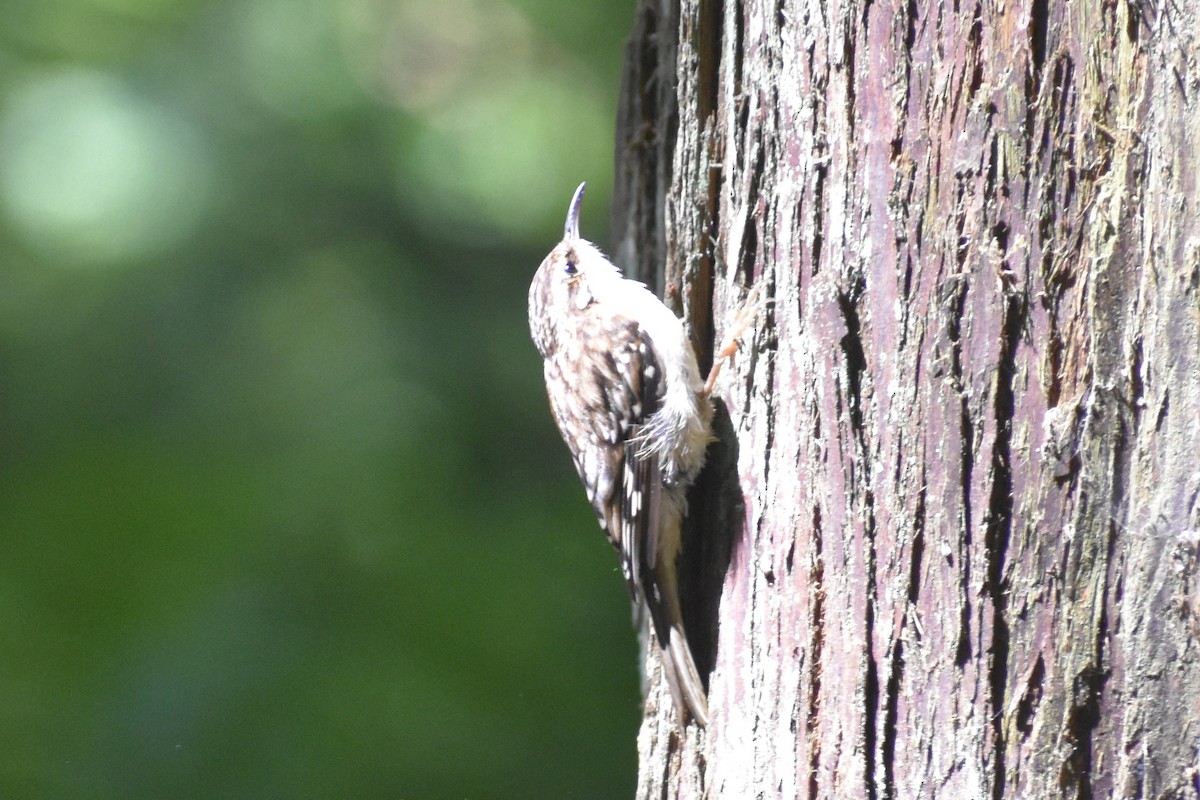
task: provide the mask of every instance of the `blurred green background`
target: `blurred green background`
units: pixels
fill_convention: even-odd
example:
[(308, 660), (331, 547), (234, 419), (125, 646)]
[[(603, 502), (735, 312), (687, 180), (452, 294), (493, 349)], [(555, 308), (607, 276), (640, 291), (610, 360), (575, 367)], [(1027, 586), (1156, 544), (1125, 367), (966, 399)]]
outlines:
[(587, 178), (584, 233), (606, 243), (615, 105), (634, 0), (225, 0), (3, 0), (0, 4), (0, 734), (0, 798), (613, 798), (632, 794), (640, 700), (629, 606), (614, 558), (594, 520), (550, 418), (526, 320), (526, 286), (542, 256), (557, 241), (572, 188)]

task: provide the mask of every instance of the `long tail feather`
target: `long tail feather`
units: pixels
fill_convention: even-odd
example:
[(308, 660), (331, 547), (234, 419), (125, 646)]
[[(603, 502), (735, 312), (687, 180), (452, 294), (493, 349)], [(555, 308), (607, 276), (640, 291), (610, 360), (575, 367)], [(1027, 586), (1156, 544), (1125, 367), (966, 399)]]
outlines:
[(700, 726), (707, 726), (709, 717), (707, 699), (703, 684), (693, 658), (682, 625), (672, 628), (668, 644), (660, 644), (665, 675), (674, 701), (682, 719), (686, 709)]
[(660, 564), (655, 571), (658, 575), (657, 587), (661, 592), (647, 591), (646, 600), (669, 688), (682, 722), (688, 711), (698, 724), (706, 727), (709, 717), (707, 700), (704, 686), (689, 646), (682, 619), (673, 567), (669, 569)]

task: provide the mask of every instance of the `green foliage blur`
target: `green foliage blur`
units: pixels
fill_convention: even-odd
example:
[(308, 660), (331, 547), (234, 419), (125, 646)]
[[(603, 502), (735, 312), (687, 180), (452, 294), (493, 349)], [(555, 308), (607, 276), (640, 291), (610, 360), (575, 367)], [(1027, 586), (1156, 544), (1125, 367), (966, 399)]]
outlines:
[(588, 179), (584, 233), (604, 244), (619, 73), (634, 3), (605, 0), (3, 0), (0, 4), (0, 746), (0, 798), (613, 798), (633, 792), (639, 697), (629, 608), (612, 552), (599, 532), (551, 421), (526, 320), (527, 281), (556, 239), (575, 183)]

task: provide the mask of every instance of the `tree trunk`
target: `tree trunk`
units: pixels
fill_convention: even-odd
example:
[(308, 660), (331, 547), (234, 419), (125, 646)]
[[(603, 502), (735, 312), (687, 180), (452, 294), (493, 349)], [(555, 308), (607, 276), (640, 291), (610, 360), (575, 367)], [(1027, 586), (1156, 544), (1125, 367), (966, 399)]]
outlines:
[(710, 685), (711, 725), (679, 735), (669, 697), (652, 676), (640, 742), (639, 798), (1193, 798), (1200, 794), (1200, 200), (1200, 12), (1195, 3), (1067, 0), (945, 2), (641, 0), (629, 53), (618, 135), (614, 256), (690, 319), (701, 351), (710, 351), (748, 285), (761, 282), (774, 300), (718, 385), (720, 440), (692, 498), (684, 573), (689, 632)]

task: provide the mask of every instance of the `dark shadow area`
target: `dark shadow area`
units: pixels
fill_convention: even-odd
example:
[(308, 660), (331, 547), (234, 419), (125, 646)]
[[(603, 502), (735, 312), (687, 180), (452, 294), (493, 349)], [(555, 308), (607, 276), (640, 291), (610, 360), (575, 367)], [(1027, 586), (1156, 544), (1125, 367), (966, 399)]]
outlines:
[(684, 523), (684, 544), (679, 563), (679, 570), (684, 618), (697, 666), (706, 681), (715, 663), (718, 637), (718, 617), (724, 581), (739, 537), (745, 512), (745, 502), (738, 479), (737, 468), (739, 447), (727, 407), (722, 400), (716, 398), (713, 431), (717, 440), (710, 445), (705, 466), (689, 493), (689, 512)]

